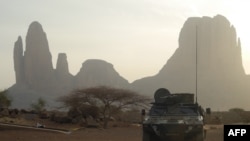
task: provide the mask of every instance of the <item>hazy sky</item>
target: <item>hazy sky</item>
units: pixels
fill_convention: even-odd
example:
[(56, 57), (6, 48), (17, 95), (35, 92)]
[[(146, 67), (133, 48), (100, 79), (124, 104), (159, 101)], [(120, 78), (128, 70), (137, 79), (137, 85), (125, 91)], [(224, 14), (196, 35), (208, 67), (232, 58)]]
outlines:
[(249, 17), (250, 9), (247, 0), (148, 0), (39, 0), (0, 0), (0, 67), (0, 90), (7, 88), (15, 83), (15, 76), (13, 62), (13, 53), (14, 43), (19, 35), (22, 37), (25, 50), (25, 40), (28, 27), (32, 21), (37, 21), (41, 23), (45, 32), (46, 32), (53, 61), (53, 65), (55, 69), (58, 52), (66, 52), (70, 71), (74, 75), (79, 72), (83, 62), (88, 59), (102, 59), (113, 64), (115, 69), (122, 76), (130, 82), (143, 77), (155, 75), (163, 66), (172, 55), (178, 46), (179, 33), (184, 23), (188, 17), (214, 16), (218, 14), (224, 15), (235, 27), (238, 35), (241, 39), (243, 63), (246, 73), (250, 74), (250, 22)]

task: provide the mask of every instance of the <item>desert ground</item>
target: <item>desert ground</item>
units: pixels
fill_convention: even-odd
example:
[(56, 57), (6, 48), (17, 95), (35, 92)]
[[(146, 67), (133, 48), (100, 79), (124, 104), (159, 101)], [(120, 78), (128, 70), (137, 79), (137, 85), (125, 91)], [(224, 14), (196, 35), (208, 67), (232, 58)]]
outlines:
[[(131, 126), (123, 127), (111, 127), (107, 129), (88, 128), (84, 128), (72, 131), (72, 133), (68, 134), (59, 133), (53, 132), (40, 131), (27, 129), (9, 128), (5, 127), (0, 127), (0, 140), (3, 141), (142, 141), (142, 131), (140, 126), (130, 125)], [(206, 141), (223, 141), (223, 126), (221, 125), (208, 125), (207, 136), (205, 140)]]

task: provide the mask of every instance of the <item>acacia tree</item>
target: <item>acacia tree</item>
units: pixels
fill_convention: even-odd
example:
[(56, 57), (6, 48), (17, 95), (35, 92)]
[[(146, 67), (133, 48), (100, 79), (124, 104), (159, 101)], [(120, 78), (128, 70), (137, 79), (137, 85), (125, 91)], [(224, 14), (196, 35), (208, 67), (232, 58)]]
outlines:
[(66, 107), (72, 108), (81, 107), (85, 105), (89, 105), (94, 107), (98, 107), (99, 111), (103, 118), (103, 128), (107, 128), (109, 120), (115, 113), (119, 111), (124, 109), (129, 108), (132, 106), (146, 106), (149, 99), (145, 96), (140, 95), (137, 93), (126, 89), (110, 88), (112, 87), (102, 86), (97, 86), (99, 87), (94, 87), (83, 89), (79, 89), (75, 90), (71, 93), (68, 95), (61, 97), (60, 97), (59, 101), (63, 103)]

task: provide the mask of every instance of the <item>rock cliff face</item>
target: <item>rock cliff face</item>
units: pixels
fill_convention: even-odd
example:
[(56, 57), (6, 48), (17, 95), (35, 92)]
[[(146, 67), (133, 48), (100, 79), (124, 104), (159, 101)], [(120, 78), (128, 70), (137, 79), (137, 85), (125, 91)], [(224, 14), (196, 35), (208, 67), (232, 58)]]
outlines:
[(53, 74), (52, 57), (50, 52), (49, 49), (48, 41), (45, 33), (40, 23), (36, 22), (34, 22), (30, 24), (26, 38), (26, 49), (24, 53), (24, 75), (26, 83), (30, 88), (39, 89), (45, 89), (49, 87), (53, 84), (54, 81)]
[(91, 59), (84, 62), (81, 69), (75, 77), (74, 83), (76, 88), (84, 88), (97, 86), (102, 85), (115, 87), (120, 88), (128, 88), (129, 84), (127, 80), (122, 77), (114, 70), (113, 65), (102, 60)]
[(220, 15), (218, 15), (212, 18), (208, 17), (196, 18), (189, 18), (185, 23), (180, 33), (179, 40), (179, 46), (171, 58), (167, 62), (157, 75), (150, 77), (141, 79), (136, 81), (132, 84), (134, 89), (135, 89), (149, 95), (153, 93), (158, 87), (166, 87), (172, 92), (189, 92), (196, 93), (196, 45), (197, 47), (197, 82), (198, 102), (208, 107), (225, 109), (232, 107), (245, 107), (250, 106), (245, 100), (248, 92), (246, 85), (247, 78), (242, 65), (241, 49), (240, 40), (238, 40), (235, 29), (226, 18)]

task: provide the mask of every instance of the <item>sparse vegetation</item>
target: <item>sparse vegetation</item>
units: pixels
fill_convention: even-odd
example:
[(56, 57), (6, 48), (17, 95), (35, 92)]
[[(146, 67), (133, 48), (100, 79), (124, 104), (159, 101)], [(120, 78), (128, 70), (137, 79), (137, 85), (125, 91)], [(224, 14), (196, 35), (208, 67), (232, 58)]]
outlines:
[[(67, 107), (70, 109), (75, 109), (76, 113), (84, 117), (89, 116), (99, 116), (99, 118), (103, 120), (103, 128), (107, 128), (108, 126), (109, 121), (112, 117), (114, 115), (118, 112), (122, 110), (129, 109), (132, 107), (137, 106), (145, 106), (146, 102), (149, 100), (147, 97), (140, 95), (135, 92), (129, 90), (113, 88), (104, 86), (100, 86), (98, 87), (94, 87), (83, 89), (78, 89), (74, 91), (68, 95), (62, 97), (58, 100), (61, 102)], [(94, 110), (88, 110), (90, 109), (96, 109)], [(87, 113), (88, 115), (85, 114)]]
[(238, 113), (246, 111), (245, 110), (241, 108), (233, 108), (229, 109), (229, 112), (235, 112)]
[(40, 113), (44, 110), (45, 110), (46, 101), (42, 98), (39, 98), (36, 103), (32, 103), (31, 106), (32, 109), (38, 113)]
[(0, 108), (9, 108), (7, 107), (11, 106), (11, 102), (12, 102), (10, 98), (9, 98), (7, 94), (8, 92), (8, 90), (4, 90), (0, 92)]
[(240, 108), (232, 108), (227, 111), (216, 111), (212, 112), (212, 114), (208, 116), (206, 116), (206, 123), (209, 124), (224, 124), (241, 123), (250, 123), (250, 111), (245, 111), (244, 109)]

